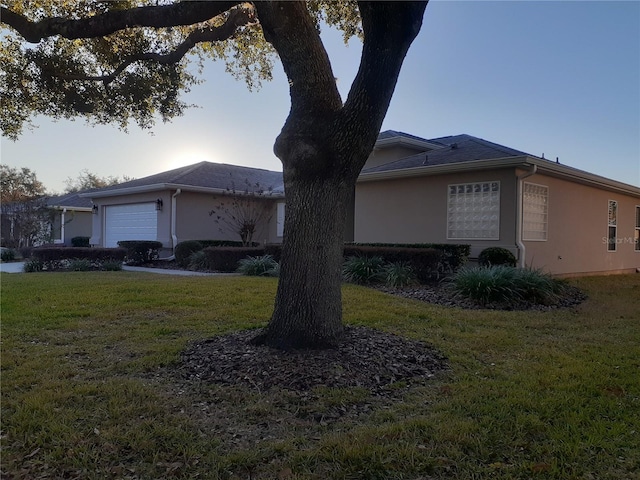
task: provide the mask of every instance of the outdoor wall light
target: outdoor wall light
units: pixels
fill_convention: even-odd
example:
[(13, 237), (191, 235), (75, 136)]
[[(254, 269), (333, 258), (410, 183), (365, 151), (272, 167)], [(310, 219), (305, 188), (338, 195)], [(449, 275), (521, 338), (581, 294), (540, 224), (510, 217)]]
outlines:
[(99, 207), (97, 205), (93, 204), (92, 207), (92, 214), (97, 215), (99, 211)]
[(156, 205), (156, 210), (158, 211), (162, 211), (163, 206), (163, 202), (162, 199), (158, 198), (155, 203)]

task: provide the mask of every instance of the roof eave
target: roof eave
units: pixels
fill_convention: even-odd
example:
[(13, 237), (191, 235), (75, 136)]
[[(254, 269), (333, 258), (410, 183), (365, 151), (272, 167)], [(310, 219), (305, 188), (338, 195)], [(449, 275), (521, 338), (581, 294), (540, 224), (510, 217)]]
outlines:
[[(79, 196), (95, 199), (137, 194), (162, 191), (167, 190), (179, 190), (199, 193), (222, 194), (228, 194), (230, 190), (218, 188), (169, 183), (154, 184), (132, 187), (119, 188), (105, 191), (100, 191), (83, 194)], [(284, 198), (284, 193), (276, 192), (272, 194), (264, 195), (274, 198)]]

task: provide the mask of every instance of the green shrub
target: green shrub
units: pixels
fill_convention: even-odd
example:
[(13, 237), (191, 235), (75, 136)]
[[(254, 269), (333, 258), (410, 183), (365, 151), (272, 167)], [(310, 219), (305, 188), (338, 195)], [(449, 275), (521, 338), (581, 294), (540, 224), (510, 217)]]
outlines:
[(82, 236), (76, 236), (71, 239), (71, 243), (72, 247), (83, 247), (85, 248), (90, 247), (90, 237)]
[(182, 267), (186, 267), (190, 262), (190, 258), (193, 253), (201, 251), (204, 247), (203, 243), (199, 241), (195, 240), (187, 240), (189, 241), (184, 241), (177, 244), (175, 250), (175, 258), (177, 263)]
[(278, 264), (271, 255), (263, 255), (254, 257), (250, 256), (239, 261), (237, 270), (238, 272), (248, 276), (275, 276), (274, 273), (278, 267)]
[(108, 260), (101, 263), (101, 270), (108, 271), (121, 271), (122, 269), (122, 261)]
[(72, 271), (88, 271), (92, 270), (92, 262), (85, 258), (83, 259), (70, 259), (68, 269)]
[(381, 257), (385, 263), (394, 262), (406, 262), (411, 266), (418, 280), (425, 282), (431, 281), (439, 277), (443, 272), (443, 255), (442, 251), (430, 248), (408, 248), (402, 247), (346, 245), (343, 251), (346, 258), (355, 257)]
[(118, 245), (127, 250), (127, 262), (133, 265), (139, 265), (151, 262), (159, 258), (159, 251), (162, 247), (162, 243), (157, 241), (140, 241), (137, 240), (133, 241), (119, 241)]
[(348, 282), (365, 285), (380, 282), (385, 262), (381, 256), (351, 256), (343, 263), (343, 279)]
[(212, 269), (209, 264), (208, 259), (206, 254), (203, 250), (199, 250), (192, 253), (188, 259), (188, 267), (190, 270), (201, 271), (208, 270)]
[(29, 258), (29, 259), (25, 261), (23, 268), (23, 269), (25, 273), (40, 272), (43, 270), (43, 263), (40, 259), (36, 258)]
[(498, 247), (490, 247), (483, 250), (478, 257), (478, 262), (480, 266), (507, 265), (512, 267), (516, 267), (516, 259), (512, 252), (504, 248)]
[(249, 256), (257, 256), (264, 255), (264, 248), (260, 247), (208, 247), (203, 250), (207, 259), (207, 263), (210, 269), (222, 272), (234, 272), (237, 270), (239, 261)]
[(9, 262), (15, 260), (16, 256), (15, 250), (7, 248), (3, 248), (0, 254), (0, 259), (4, 262)]
[(557, 279), (539, 270), (517, 268), (506, 265), (494, 265), (486, 267), (462, 268), (452, 278), (452, 284), (455, 292), (482, 305), (486, 305), (490, 303), (497, 303), (514, 306), (523, 302), (550, 305), (558, 302), (567, 284), (563, 280)]
[(42, 262), (53, 262), (62, 260), (81, 259), (86, 259), (98, 262), (117, 260), (123, 261), (128, 251), (122, 248), (94, 248), (72, 247), (38, 247), (31, 250), (31, 257), (39, 259)]
[(387, 286), (398, 287), (406, 286), (416, 283), (416, 278), (413, 269), (409, 263), (405, 262), (389, 262), (383, 268), (381, 274), (383, 281)]

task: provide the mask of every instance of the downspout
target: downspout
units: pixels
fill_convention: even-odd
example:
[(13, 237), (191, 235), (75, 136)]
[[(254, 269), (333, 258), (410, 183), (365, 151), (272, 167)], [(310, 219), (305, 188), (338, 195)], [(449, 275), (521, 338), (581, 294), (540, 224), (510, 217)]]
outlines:
[(526, 265), (525, 261), (526, 259), (526, 249), (522, 239), (523, 225), (523, 180), (533, 175), (537, 172), (537, 165), (533, 164), (528, 172), (517, 176), (517, 201), (516, 224), (516, 243), (518, 250), (518, 266), (523, 269)]
[(61, 230), (60, 239), (62, 244), (65, 244), (65, 215), (67, 211), (67, 208), (65, 207), (62, 212), (61, 215)]
[(173, 253), (169, 259), (171, 260), (175, 259), (175, 250), (177, 243), (177, 222), (176, 218), (177, 210), (177, 196), (181, 194), (181, 190), (179, 187), (172, 196), (171, 209), (171, 227), (172, 249)]

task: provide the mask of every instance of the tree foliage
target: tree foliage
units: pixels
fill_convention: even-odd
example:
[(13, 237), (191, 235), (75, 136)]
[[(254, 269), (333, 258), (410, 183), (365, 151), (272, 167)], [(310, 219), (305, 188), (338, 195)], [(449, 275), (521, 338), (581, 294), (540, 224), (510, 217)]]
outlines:
[(33, 200), (45, 195), (45, 187), (37, 178), (36, 173), (27, 168), (21, 168), (11, 167), (5, 164), (0, 164), (0, 203), (19, 202)]
[(76, 178), (68, 177), (65, 181), (66, 186), (65, 191), (67, 193), (72, 193), (97, 188), (102, 188), (118, 184), (124, 182), (134, 179), (124, 175), (122, 177), (114, 176), (101, 177), (91, 172), (87, 169), (83, 169)]

